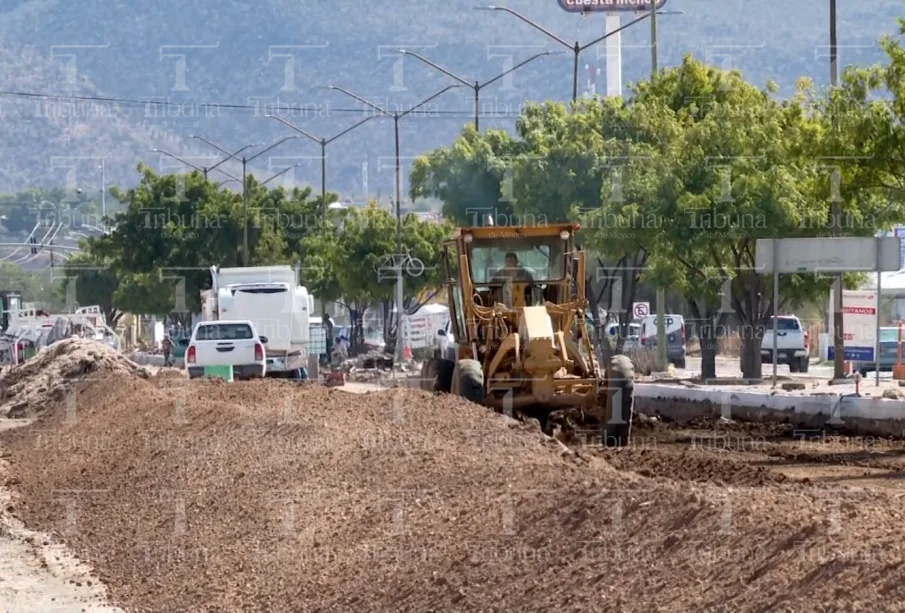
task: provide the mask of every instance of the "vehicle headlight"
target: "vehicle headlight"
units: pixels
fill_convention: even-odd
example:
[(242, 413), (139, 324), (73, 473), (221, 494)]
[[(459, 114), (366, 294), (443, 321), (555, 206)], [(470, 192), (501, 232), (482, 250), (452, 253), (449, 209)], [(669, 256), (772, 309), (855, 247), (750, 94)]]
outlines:
[(473, 235), (470, 233), (466, 233), (463, 238), (465, 243), (468, 244), (472, 242), (473, 240)]
[(566, 230), (563, 230), (560, 234), (560, 236), (563, 241), (568, 240), (570, 236), (570, 232)]

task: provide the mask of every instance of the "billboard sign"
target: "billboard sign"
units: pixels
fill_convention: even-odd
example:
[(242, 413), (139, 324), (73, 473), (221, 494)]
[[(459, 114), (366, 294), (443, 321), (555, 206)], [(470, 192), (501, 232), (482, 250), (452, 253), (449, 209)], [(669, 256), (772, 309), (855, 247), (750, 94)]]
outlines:
[(841, 237), (829, 238), (756, 239), (755, 268), (761, 274), (865, 272), (887, 272), (899, 270), (901, 257), (901, 246), (900, 239), (893, 237), (876, 238), (872, 237)]
[(899, 239), (901, 247), (900, 250), (900, 269), (905, 269), (905, 226), (897, 226), (895, 229), (895, 237)]
[[(863, 291), (843, 290), (844, 360), (871, 362), (876, 360), (874, 355), (877, 339), (878, 293), (874, 291)], [(832, 343), (828, 348), (830, 361), (835, 358)]]
[(558, 0), (560, 7), (564, 10), (571, 13), (604, 12), (627, 12), (648, 11), (652, 10), (652, 3), (656, 2), (656, 9), (659, 10), (665, 5), (666, 0)]

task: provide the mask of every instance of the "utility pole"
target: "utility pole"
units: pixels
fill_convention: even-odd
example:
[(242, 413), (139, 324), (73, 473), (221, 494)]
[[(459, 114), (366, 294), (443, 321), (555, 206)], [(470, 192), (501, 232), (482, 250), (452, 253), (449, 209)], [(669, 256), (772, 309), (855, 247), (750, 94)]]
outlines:
[[(844, 358), (844, 326), (842, 293), (843, 289), (843, 273), (837, 273), (833, 286), (834, 371), (834, 379), (841, 379), (845, 377)], [(838, 84), (838, 53), (836, 0), (829, 0), (830, 24), (830, 44), (831, 96)], [(842, 236), (841, 219), (841, 200), (832, 196), (831, 208), (833, 236), (838, 237)], [(831, 100), (831, 110), (834, 133), (838, 127), (834, 105)], [(774, 314), (777, 314), (777, 305), (774, 305)], [(836, 180), (835, 176), (831, 178), (831, 182)], [(831, 195), (834, 190), (831, 185)], [(834, 174), (839, 171), (833, 170)]]
[(101, 195), (102, 215), (104, 231), (106, 232), (106, 187), (105, 164), (105, 160), (106, 159), (102, 158), (100, 167), (101, 173)]
[[(657, 339), (657, 367), (659, 372), (664, 372), (668, 369), (667, 356), (668, 358), (665, 322), (666, 303), (665, 298), (665, 288), (660, 285), (656, 289), (656, 317)], [(652, 3), (652, 7), (650, 15), (651, 35), (651, 83), (656, 79), (658, 71), (658, 47), (656, 3)]]

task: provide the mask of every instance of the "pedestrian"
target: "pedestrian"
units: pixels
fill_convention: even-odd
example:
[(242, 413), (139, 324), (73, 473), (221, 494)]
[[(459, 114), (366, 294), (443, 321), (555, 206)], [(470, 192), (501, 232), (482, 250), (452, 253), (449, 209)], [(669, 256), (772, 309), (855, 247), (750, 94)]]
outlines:
[(164, 359), (164, 366), (168, 367), (171, 366), (171, 356), (173, 348), (173, 343), (168, 335), (163, 338), (162, 344), (162, 348)]
[(348, 353), (350, 344), (345, 331), (340, 333), (338, 340), (338, 346), (337, 348), (343, 360), (348, 359)]
[(327, 360), (332, 360), (334, 344), (334, 332), (335, 326), (330, 314), (325, 314), (323, 322), (325, 331), (326, 343), (326, 352)]

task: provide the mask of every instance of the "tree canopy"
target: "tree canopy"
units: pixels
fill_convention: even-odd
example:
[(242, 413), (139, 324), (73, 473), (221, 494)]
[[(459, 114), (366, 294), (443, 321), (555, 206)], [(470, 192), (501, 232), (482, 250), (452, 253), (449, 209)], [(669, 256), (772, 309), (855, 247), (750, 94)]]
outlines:
[(490, 132), (480, 135), (467, 127), (456, 143), (417, 159), (412, 176), (412, 196), (432, 196), (444, 201), (444, 214), (458, 222), (470, 222), (471, 207), (479, 206), (498, 215), (495, 223), (528, 224), (580, 219), (584, 230), (579, 234), (584, 247), (597, 255), (597, 266), (588, 267), (589, 300), (607, 302), (609, 313), (624, 325), (630, 320), (630, 306), (640, 281), (671, 288), (685, 296), (705, 346), (705, 376), (714, 376), (715, 337), (729, 314), (743, 327), (743, 370), (747, 376), (760, 377), (760, 336), (755, 332), (772, 313), (785, 307), (823, 299), (831, 279), (813, 275), (783, 275), (780, 288), (781, 305), (772, 304), (772, 280), (755, 270), (756, 239), (831, 235), (831, 204), (841, 204), (843, 235), (868, 237), (905, 219), (900, 186), (905, 174), (900, 155), (902, 117), (890, 113), (888, 104), (870, 98), (878, 87), (894, 92), (893, 110), (905, 89), (905, 54), (895, 42), (887, 40), (890, 67), (850, 73), (841, 89), (823, 93), (804, 80), (793, 98), (779, 100), (771, 83), (761, 88), (746, 82), (738, 71), (723, 71), (686, 57), (681, 64), (633, 86), (629, 98), (582, 100), (570, 108), (554, 103), (528, 105), (517, 122), (516, 138)]
[[(204, 178), (200, 173), (159, 175), (143, 165), (138, 167), (142, 180), (138, 186), (125, 192), (113, 191), (125, 208), (114, 217), (111, 232), (83, 241), (83, 252), (67, 260), (65, 285), (80, 305), (99, 304), (112, 324), (125, 312), (177, 317), (200, 311), (200, 292), (210, 287), (209, 269), (213, 265), (227, 267), (243, 265), (243, 227), (245, 216), (241, 194), (224, 189)], [(392, 255), (396, 252), (394, 215), (372, 203), (366, 208), (331, 211), (324, 218), (319, 196), (313, 196), (310, 189), (270, 189), (249, 176), (248, 219), (249, 265), (301, 264), (301, 278), (316, 298), (355, 305), (361, 315), (372, 304), (393, 299)], [(416, 297), (440, 284), (437, 266), (433, 266), (448, 228), (407, 215), (403, 221), (403, 246), (414, 261), (424, 263), (417, 272), (410, 265), (405, 281), (407, 303), (417, 309)]]

